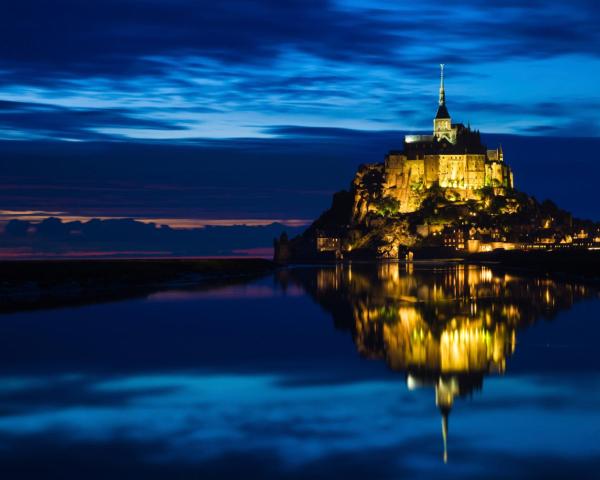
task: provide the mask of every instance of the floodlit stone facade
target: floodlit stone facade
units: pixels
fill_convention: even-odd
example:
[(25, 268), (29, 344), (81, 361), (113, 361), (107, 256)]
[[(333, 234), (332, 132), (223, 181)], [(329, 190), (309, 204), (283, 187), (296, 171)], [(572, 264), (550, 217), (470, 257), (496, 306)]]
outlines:
[(500, 196), (513, 187), (513, 175), (511, 169), (504, 161), (502, 147), (490, 151), (482, 144), (479, 132), (459, 123), (453, 124), (446, 106), (442, 69), (438, 109), (434, 122), (433, 135), (409, 135), (405, 137), (403, 151), (391, 151), (385, 158), (384, 177), (384, 195), (399, 201), (400, 212), (405, 213), (416, 211), (420, 206), (425, 191), (435, 186), (454, 190), (453, 194), (457, 200), (478, 199), (478, 191), (485, 187), (493, 188), (495, 193)]

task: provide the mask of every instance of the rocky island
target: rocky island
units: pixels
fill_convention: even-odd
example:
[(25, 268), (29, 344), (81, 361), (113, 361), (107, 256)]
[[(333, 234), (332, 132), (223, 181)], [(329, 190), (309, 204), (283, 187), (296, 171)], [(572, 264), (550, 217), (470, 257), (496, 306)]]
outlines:
[(590, 221), (577, 219), (548, 200), (543, 202), (515, 189), (512, 170), (505, 161), (502, 146), (489, 150), (482, 142), (479, 131), (459, 123), (452, 123), (446, 102), (442, 64), (438, 106), (431, 135), (405, 135), (403, 150), (388, 152), (383, 163), (360, 165), (349, 190), (334, 194), (332, 205), (302, 234), (290, 240), (284, 235), (275, 241), (275, 259), (279, 263), (360, 258), (410, 258), (422, 256), (452, 256), (502, 250), (600, 249), (600, 225)]

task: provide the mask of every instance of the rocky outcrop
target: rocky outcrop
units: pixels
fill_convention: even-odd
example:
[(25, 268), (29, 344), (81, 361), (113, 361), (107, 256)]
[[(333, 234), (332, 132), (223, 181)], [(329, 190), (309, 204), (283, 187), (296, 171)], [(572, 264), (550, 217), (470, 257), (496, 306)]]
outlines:
[(280, 244), (286, 251), (275, 251), (279, 262), (283, 257), (292, 261), (330, 260), (344, 258), (402, 258), (410, 250), (426, 247), (457, 249), (480, 248), (484, 243), (493, 249), (500, 245), (522, 245), (546, 241), (571, 242), (579, 232), (600, 238), (600, 228), (591, 222), (578, 220), (549, 201), (540, 203), (534, 198), (513, 189), (503, 188), (501, 194), (492, 186), (473, 190), (466, 199), (461, 190), (434, 184), (428, 188), (414, 188), (411, 194), (418, 207), (413, 211), (407, 212), (388, 178), (385, 164), (366, 164), (359, 167), (349, 191), (336, 192), (331, 206), (300, 236)]
[(383, 164), (368, 164), (360, 166), (352, 183), (352, 191), (354, 199), (354, 203), (352, 215), (352, 219), (355, 224), (359, 224), (364, 221), (369, 213), (377, 210), (383, 200), (385, 179), (385, 173)]

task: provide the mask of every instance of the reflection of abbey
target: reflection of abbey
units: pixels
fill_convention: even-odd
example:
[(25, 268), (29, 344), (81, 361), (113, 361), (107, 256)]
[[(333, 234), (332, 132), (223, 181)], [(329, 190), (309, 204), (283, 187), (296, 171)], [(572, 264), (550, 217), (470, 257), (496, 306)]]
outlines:
[(418, 209), (422, 198), (421, 193), (435, 185), (456, 190), (457, 197), (464, 200), (475, 198), (475, 192), (485, 187), (493, 187), (496, 194), (502, 194), (505, 189), (513, 187), (513, 177), (510, 167), (504, 163), (502, 147), (488, 151), (481, 141), (479, 132), (458, 123), (452, 123), (445, 100), (443, 69), (442, 64), (438, 109), (434, 121), (433, 135), (406, 135), (404, 143), (404, 151), (392, 151), (385, 158), (385, 194), (400, 201), (400, 212), (412, 212)]
[[(384, 360), (393, 371), (404, 372), (408, 389), (431, 388), (435, 391), (435, 402), (442, 416), (443, 458), (447, 460), (448, 419), (456, 398), (462, 398), (482, 389), (485, 376), (505, 372), (507, 359), (515, 352), (518, 331), (561, 310), (570, 308), (574, 303), (597, 294), (597, 290), (579, 282), (505, 273), (486, 266), (462, 265), (440, 265), (436, 268), (418, 267), (411, 263), (386, 262), (377, 264), (337, 265), (333, 268), (285, 270), (279, 273), (283, 285), (295, 280), (332, 316), (336, 327), (350, 331), (357, 350), (364, 358)], [(557, 363), (562, 358), (557, 354)]]

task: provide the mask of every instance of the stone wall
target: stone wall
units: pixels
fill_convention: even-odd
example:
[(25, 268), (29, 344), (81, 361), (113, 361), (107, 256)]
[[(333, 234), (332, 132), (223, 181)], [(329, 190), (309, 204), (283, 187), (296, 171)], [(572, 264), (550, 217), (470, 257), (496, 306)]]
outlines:
[(439, 155), (439, 185), (444, 188), (475, 189), (483, 188), (485, 181), (485, 156), (476, 154), (464, 154), (460, 155)]
[(425, 184), (426, 188), (429, 188), (435, 184), (439, 183), (439, 155), (425, 155), (424, 159), (425, 167)]
[(512, 188), (513, 186), (512, 173), (507, 165), (499, 161), (486, 162), (486, 186)]
[(413, 212), (419, 208), (425, 191), (435, 185), (448, 189), (452, 189), (457, 199), (465, 200), (478, 197), (475, 192), (487, 186), (499, 189), (500, 194), (507, 188), (513, 188), (512, 171), (503, 161), (501, 150), (490, 150), (492, 161), (484, 154), (435, 154), (417, 155), (417, 158), (411, 159), (400, 153), (389, 154), (386, 158), (384, 168), (384, 179), (382, 195), (398, 200), (400, 204), (399, 211), (403, 213)]

